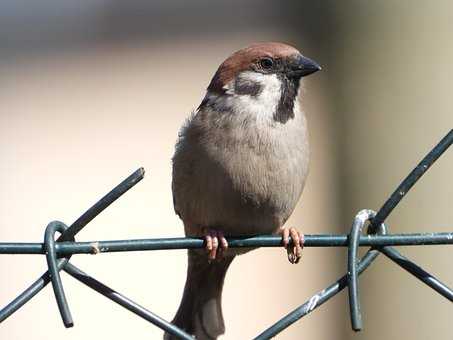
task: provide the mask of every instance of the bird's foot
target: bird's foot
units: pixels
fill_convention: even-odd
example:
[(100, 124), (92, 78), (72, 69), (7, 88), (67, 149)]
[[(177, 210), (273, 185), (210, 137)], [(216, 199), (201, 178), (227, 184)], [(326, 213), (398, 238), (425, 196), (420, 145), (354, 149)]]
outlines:
[[(304, 244), (304, 238), (303, 234), (299, 232), (296, 228), (290, 227), (291, 228), (285, 227), (280, 227), (279, 232), (282, 236), (282, 242), (284, 247), (287, 251), (288, 258), (289, 262), (293, 264), (297, 264), (302, 256), (302, 252)], [(290, 235), (292, 240), (292, 244), (290, 244), (289, 239)]]
[(204, 233), (205, 244), (205, 248), (208, 254), (208, 260), (211, 261), (222, 258), (224, 253), (228, 247), (228, 243), (222, 232), (214, 229), (205, 228)]

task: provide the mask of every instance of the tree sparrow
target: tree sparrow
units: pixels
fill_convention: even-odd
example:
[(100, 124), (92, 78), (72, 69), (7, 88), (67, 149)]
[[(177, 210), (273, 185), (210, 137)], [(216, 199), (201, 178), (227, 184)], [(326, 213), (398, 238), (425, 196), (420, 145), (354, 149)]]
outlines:
[[(296, 264), (300, 259), (303, 245), (303, 236), (296, 229), (283, 226), (293, 211), (301, 195), (308, 171), (309, 155), (306, 120), (298, 99), (300, 79), (321, 69), (317, 63), (305, 57), (295, 48), (282, 43), (271, 42), (255, 44), (234, 53), (221, 64), (208, 86), (206, 95), (196, 111), (181, 129), (173, 160), (173, 174), (172, 187), (175, 211), (183, 221), (186, 235), (205, 238), (207, 255), (203, 250), (188, 250), (188, 266), (186, 283), (181, 303), (172, 323), (194, 335), (199, 340), (212, 340), (223, 334), (225, 329), (221, 307), (221, 294), (226, 271), (236, 255), (248, 250), (230, 250), (225, 236), (245, 236), (274, 233), (282, 235), (282, 244), (287, 249), (289, 261)], [(171, 335), (165, 333), (164, 339), (174, 339)], [(294, 242), (289, 245), (289, 235)]]

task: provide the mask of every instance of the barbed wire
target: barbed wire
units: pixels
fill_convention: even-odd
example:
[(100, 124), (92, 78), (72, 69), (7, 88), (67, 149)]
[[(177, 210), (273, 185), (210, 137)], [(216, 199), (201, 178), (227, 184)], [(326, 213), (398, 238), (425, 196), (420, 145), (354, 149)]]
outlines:
[[(347, 273), (330, 285), (314, 295), (299, 307), (295, 309), (257, 336), (254, 340), (270, 339), (323, 304), (348, 286), (350, 311), (352, 330), (359, 331), (363, 326), (358, 295), (358, 277), (381, 253), (448, 300), (453, 301), (453, 290), (392, 247), (394, 246), (444, 245), (453, 243), (453, 232), (433, 233), (389, 234), (384, 222), (406, 194), (428, 169), (453, 144), (453, 129), (446, 136), (437, 144), (407, 176), (378, 211), (362, 210), (356, 215), (350, 233), (346, 235), (304, 235), (304, 247), (348, 247), (348, 262)], [(0, 323), (4, 321), (42, 290), (48, 283), (52, 283), (57, 304), (65, 327), (72, 327), (74, 323), (64, 291), (60, 275), (61, 270), (94, 290), (165, 331), (182, 339), (195, 339), (191, 335), (92, 277), (68, 261), (73, 254), (93, 254), (115, 252), (204, 248), (204, 240), (200, 238), (169, 238), (76, 242), (75, 237), (86, 225), (115, 201), (144, 178), (144, 169), (140, 168), (133, 173), (97, 202), (68, 227), (61, 221), (53, 221), (47, 226), (43, 243), (28, 243), (6, 242), (0, 243), (0, 254), (41, 254), (47, 257), (48, 270), (43, 274), (18, 296), (0, 311)], [(228, 238), (229, 247), (282, 247), (281, 236), (261, 235), (252, 237)], [(361, 259), (357, 258), (358, 246), (371, 247)], [(367, 225), (367, 235), (361, 235), (362, 229)], [(58, 231), (61, 235), (55, 241), (55, 235)]]

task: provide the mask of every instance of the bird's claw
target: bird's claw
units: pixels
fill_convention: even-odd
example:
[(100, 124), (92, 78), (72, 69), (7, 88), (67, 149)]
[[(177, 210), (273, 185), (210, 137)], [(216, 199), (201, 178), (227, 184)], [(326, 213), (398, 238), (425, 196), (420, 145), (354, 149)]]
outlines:
[(208, 254), (208, 260), (211, 261), (222, 258), (224, 253), (228, 247), (228, 243), (226, 239), (223, 234), (223, 232), (211, 229), (207, 229), (204, 236), (205, 242), (205, 248)]
[[(287, 251), (288, 258), (289, 262), (293, 264), (297, 264), (302, 256), (302, 252), (304, 244), (304, 238), (303, 234), (299, 232), (296, 228), (290, 227), (291, 228), (283, 227), (279, 230), (282, 236), (282, 242), (284, 247)], [(290, 246), (289, 236), (292, 240), (292, 244)]]

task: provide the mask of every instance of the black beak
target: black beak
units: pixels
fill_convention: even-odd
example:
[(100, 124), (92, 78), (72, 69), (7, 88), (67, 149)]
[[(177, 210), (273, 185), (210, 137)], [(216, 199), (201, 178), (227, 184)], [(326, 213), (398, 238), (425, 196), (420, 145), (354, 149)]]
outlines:
[(307, 76), (320, 70), (321, 70), (321, 68), (319, 64), (312, 60), (308, 58), (301, 55), (297, 55), (292, 61), (289, 66), (288, 75), (291, 77), (299, 78), (302, 77)]

